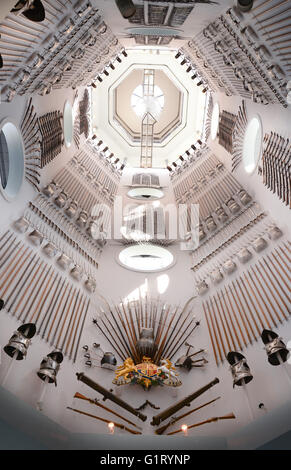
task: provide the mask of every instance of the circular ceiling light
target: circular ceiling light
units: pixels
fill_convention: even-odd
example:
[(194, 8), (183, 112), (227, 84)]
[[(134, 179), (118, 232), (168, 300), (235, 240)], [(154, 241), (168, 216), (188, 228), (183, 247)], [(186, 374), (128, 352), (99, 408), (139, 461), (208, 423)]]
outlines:
[(18, 129), (15, 124), (8, 119), (5, 119), (0, 126), (0, 189), (3, 196), (8, 200), (14, 199), (17, 195), (22, 185), (24, 173), (24, 154), (23, 143), (20, 131)]
[(213, 108), (211, 120), (211, 139), (214, 141), (217, 135), (219, 123), (219, 118), (220, 110), (218, 102), (217, 104), (216, 102)]
[(168, 250), (164, 248), (157, 245), (149, 244), (139, 244), (137, 245), (133, 245), (121, 250), (118, 256), (118, 261), (122, 266), (126, 268), (134, 271), (145, 272), (154, 272), (161, 271), (172, 266), (174, 263), (174, 257), (172, 253)]
[(250, 174), (254, 171), (257, 165), (261, 155), (262, 148), (263, 130), (261, 120), (258, 115), (252, 118), (247, 126), (244, 137), (243, 144), (243, 163), (245, 171)]
[(154, 85), (154, 89), (153, 96), (144, 96), (143, 91), (143, 85), (138, 85), (134, 90), (131, 96), (131, 106), (135, 112), (139, 117), (143, 117), (145, 113), (149, 112), (153, 117), (157, 119), (164, 107), (165, 98), (163, 93), (161, 89), (156, 85)]
[(64, 106), (63, 115), (64, 138), (64, 141), (67, 148), (71, 145), (73, 137), (73, 118), (72, 107), (68, 100), (66, 101)]
[(134, 188), (129, 190), (127, 194), (130, 198), (141, 200), (156, 200), (162, 198), (164, 195), (163, 191), (160, 190), (155, 188), (145, 187), (140, 187), (138, 188)]

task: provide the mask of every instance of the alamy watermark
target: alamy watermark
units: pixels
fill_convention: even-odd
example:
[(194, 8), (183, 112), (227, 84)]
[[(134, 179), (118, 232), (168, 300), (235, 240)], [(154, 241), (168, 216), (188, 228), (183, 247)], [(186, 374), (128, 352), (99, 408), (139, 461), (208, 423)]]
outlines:
[(141, 205), (137, 203), (123, 204), (123, 196), (115, 196), (113, 207), (103, 203), (96, 204), (91, 211), (91, 224), (90, 228), (92, 238), (96, 239), (111, 240), (119, 240), (124, 238), (138, 242), (157, 240), (166, 240), (179, 241), (182, 250), (192, 250), (198, 246), (199, 242), (199, 204), (171, 204), (163, 205), (160, 201), (156, 201), (151, 204), (147, 204)]

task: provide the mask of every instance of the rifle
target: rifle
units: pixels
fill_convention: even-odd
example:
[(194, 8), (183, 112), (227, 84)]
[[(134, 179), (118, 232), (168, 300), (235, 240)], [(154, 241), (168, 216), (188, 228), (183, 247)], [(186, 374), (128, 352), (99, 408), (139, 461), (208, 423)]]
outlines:
[(163, 421), (171, 416), (176, 412), (183, 408), (184, 407), (189, 405), (193, 400), (197, 398), (216, 384), (219, 383), (219, 379), (215, 378), (210, 382), (206, 385), (179, 401), (175, 404), (171, 406), (157, 415), (153, 416), (151, 423), (151, 425), (158, 425)]
[[(214, 417), (198, 423), (188, 426), (187, 425), (187, 429), (190, 429), (199, 426), (209, 423), (219, 421), (217, 420), (234, 419), (236, 418), (233, 412), (228, 414), (220, 417)], [(181, 429), (166, 434), (168, 435), (172, 435), (184, 431)]]
[(77, 392), (76, 394), (75, 392), (74, 398), (82, 399), (83, 400), (87, 401), (92, 404), (94, 404), (109, 412), (122, 419), (128, 423), (140, 429), (136, 424), (124, 417), (118, 413), (103, 405), (96, 399), (91, 399)]
[(220, 397), (218, 397), (214, 399), (205, 403), (204, 404), (189, 411), (181, 415), (176, 418), (174, 418), (171, 420), (165, 425), (155, 430), (155, 433), (160, 435), (164, 433), (164, 432), (168, 427), (173, 425), (180, 420), (185, 417), (197, 411), (220, 399)]
[(124, 425), (108, 420), (104, 418), (98, 417), (98, 416), (87, 413), (80, 410), (69, 407), (66, 408), (69, 409), (73, 411), (96, 419), (106, 423), (110, 423), (113, 422), (115, 426), (119, 428), (127, 431), (133, 434), (143, 434), (139, 431), (132, 430)]
[(120, 406), (136, 416), (143, 421), (146, 421), (147, 418), (148, 417), (136, 410), (130, 405), (118, 397), (117, 396), (100, 385), (92, 380), (83, 373), (76, 373), (78, 379), (90, 387), (98, 392), (104, 396), (103, 400), (109, 399)]

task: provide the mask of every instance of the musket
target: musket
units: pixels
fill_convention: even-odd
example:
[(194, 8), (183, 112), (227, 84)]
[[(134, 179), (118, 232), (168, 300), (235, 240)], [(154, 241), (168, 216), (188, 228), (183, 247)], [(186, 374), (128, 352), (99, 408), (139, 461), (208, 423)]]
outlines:
[(139, 431), (131, 430), (131, 429), (122, 424), (114, 422), (110, 420), (103, 418), (84, 412), (80, 410), (69, 407), (66, 408), (69, 409), (73, 411), (86, 416), (91, 417), (95, 419), (106, 423), (110, 423), (113, 422), (115, 426), (119, 428), (127, 431), (131, 433), (132, 434), (143, 434)]
[(205, 407), (221, 398), (222, 397), (218, 397), (201, 405), (175, 418), (173, 418), (166, 424), (155, 430), (155, 433), (159, 435), (163, 434), (168, 428), (168, 427), (173, 425), (180, 420), (185, 417)]
[[(200, 426), (208, 423), (217, 422), (218, 420), (235, 419), (236, 417), (233, 412), (228, 414), (220, 417), (214, 417), (198, 423), (187, 426), (187, 430), (191, 429), (192, 428)], [(183, 431), (182, 429), (178, 429), (180, 430), (169, 432), (171, 433), (167, 433), (167, 435), (173, 435), (180, 432), (184, 432)]]
[(142, 429), (140, 427), (133, 422), (124, 417), (118, 413), (116, 411), (112, 410), (99, 402), (97, 399), (91, 399), (77, 392), (76, 394), (75, 392), (74, 398), (76, 398), (84, 400), (99, 407), (120, 418), (127, 422), (129, 424), (140, 429)]
[(147, 418), (148, 417), (136, 410), (130, 405), (100, 385), (96, 382), (95, 382), (84, 374), (85, 373), (77, 373), (77, 379), (81, 381), (99, 393), (103, 395), (103, 400), (109, 399), (126, 410), (132, 414), (136, 416), (143, 421), (146, 421)]
[(202, 387), (198, 390), (187, 396), (173, 405), (168, 408), (157, 415), (153, 416), (151, 423), (151, 425), (158, 425), (163, 421), (170, 417), (175, 413), (186, 406), (189, 406), (190, 403), (218, 383), (219, 383), (219, 379), (218, 378), (214, 378), (213, 380), (206, 385)]

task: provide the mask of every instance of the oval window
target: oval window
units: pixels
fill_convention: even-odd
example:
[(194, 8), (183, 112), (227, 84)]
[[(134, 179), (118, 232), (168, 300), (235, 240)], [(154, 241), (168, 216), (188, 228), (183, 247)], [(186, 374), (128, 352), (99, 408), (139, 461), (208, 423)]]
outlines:
[(244, 137), (243, 144), (243, 163), (245, 171), (250, 174), (254, 171), (257, 165), (261, 155), (262, 149), (263, 130), (261, 120), (259, 116), (254, 116), (250, 121), (247, 126)]
[(137, 245), (132, 245), (128, 247), (121, 250), (118, 256), (118, 260), (121, 265), (126, 268), (131, 270), (143, 272), (152, 272), (161, 271), (173, 265), (174, 261), (174, 257), (172, 253), (168, 250), (160, 246), (151, 244), (139, 244)]
[(0, 129), (0, 188), (3, 195), (7, 200), (11, 200), (15, 198), (21, 189), (24, 173), (24, 153), (22, 137), (20, 132), (14, 123), (7, 119), (1, 124)]

